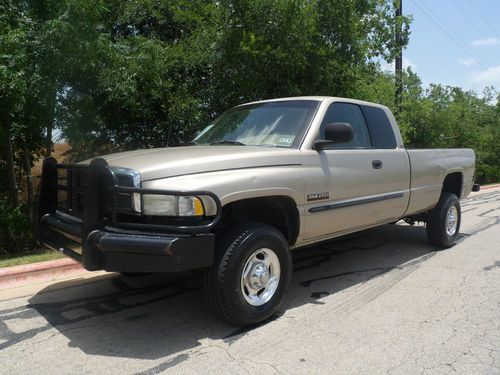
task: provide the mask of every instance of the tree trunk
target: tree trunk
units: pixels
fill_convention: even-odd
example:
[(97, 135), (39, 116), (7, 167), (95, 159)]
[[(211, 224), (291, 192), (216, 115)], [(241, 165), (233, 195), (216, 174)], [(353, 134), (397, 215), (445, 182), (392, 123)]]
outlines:
[(10, 128), (10, 119), (7, 114), (5, 117), (6, 124), (6, 131), (5, 135), (6, 139), (5, 149), (5, 156), (7, 173), (7, 177), (9, 189), (9, 193), (10, 203), (12, 208), (16, 208), (19, 204), (19, 194), (17, 186), (15, 171), (14, 162), (14, 156), (11, 139)]
[(34, 220), (33, 213), (34, 200), (33, 202), (34, 195), (33, 186), (33, 181), (31, 167), (31, 163), (30, 156), (25, 139), (23, 139), (23, 160), (24, 168), (26, 176), (27, 190), (28, 215), (32, 221)]
[(51, 156), (52, 150), (52, 145), (53, 147), (52, 140), (52, 123), (49, 123), (47, 126), (46, 144), (46, 148), (45, 157), (47, 157)]
[(48, 116), (46, 130), (47, 131), (46, 138), (46, 146), (45, 157), (51, 156), (53, 147), (53, 140), (52, 142), (53, 134), (53, 127), (55, 115), (55, 111), (57, 91), (54, 83), (52, 94), (49, 105), (48, 104), (47, 110)]

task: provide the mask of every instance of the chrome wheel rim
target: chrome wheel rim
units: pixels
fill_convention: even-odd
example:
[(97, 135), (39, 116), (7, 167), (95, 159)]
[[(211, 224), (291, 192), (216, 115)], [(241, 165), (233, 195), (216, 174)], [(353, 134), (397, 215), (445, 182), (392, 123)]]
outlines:
[(454, 235), (456, 233), (458, 221), (458, 211), (456, 207), (457, 206), (451, 206), (448, 210), (446, 217), (446, 231), (448, 236), (450, 237)]
[(274, 295), (279, 285), (281, 269), (279, 260), (274, 251), (268, 248), (260, 248), (251, 254), (244, 265), (241, 277), (241, 291), (245, 299), (250, 305), (257, 306), (261, 306), (270, 300)]

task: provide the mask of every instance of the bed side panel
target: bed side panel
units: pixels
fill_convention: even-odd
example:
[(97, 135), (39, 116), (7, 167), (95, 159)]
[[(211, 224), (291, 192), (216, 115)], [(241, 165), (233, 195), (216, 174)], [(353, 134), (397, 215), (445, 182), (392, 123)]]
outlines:
[(475, 163), (474, 151), (471, 149), (413, 149), (408, 150), (411, 167), (411, 196), (409, 205), (406, 216), (431, 209), (437, 204), (440, 196), (444, 179), (449, 173), (460, 172), (463, 176), (463, 181), (462, 192), (460, 198), (465, 198), (471, 191), (473, 182)]

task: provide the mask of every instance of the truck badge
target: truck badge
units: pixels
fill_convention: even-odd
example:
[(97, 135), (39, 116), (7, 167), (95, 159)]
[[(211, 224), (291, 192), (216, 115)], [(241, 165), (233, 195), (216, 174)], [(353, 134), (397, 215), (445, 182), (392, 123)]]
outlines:
[(307, 195), (307, 201), (314, 201), (328, 199), (330, 198), (330, 193), (328, 192), (322, 192), (320, 193), (312, 193)]

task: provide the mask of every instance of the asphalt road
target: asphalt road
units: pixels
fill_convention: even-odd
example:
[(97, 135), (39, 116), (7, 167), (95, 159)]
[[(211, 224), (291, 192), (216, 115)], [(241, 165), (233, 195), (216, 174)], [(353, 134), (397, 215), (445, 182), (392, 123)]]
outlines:
[(229, 325), (212, 315), (205, 305), (199, 278), (195, 275), (184, 275), (177, 279), (156, 275), (132, 278), (111, 274), (35, 287), (27, 296), (12, 298), (0, 293), (0, 341), (0, 373), (19, 374), (155, 374), (159, 373), (192, 374), (208, 373), (311, 374), (319, 373), (338, 374), (416, 374), (423, 373), (500, 374), (500, 189), (489, 189), (474, 195), (463, 203), (463, 217), (460, 242), (449, 250), (437, 251), (427, 243), (424, 227), (403, 225), (387, 225), (294, 254), (294, 274), (283, 314), (267, 324), (245, 331)]

